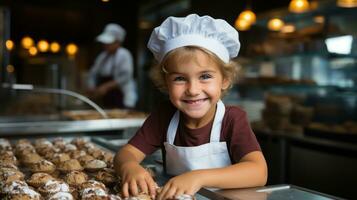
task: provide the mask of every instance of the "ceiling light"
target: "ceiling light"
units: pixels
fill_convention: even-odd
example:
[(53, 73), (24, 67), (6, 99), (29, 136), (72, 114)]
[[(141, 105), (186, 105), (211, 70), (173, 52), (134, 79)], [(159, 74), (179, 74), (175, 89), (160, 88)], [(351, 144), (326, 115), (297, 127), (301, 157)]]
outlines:
[(337, 0), (337, 6), (347, 8), (357, 7), (357, 0)]
[(309, 2), (306, 0), (291, 0), (291, 2), (289, 4), (289, 10), (290, 12), (299, 13), (305, 12), (309, 10)]
[(77, 45), (73, 44), (75, 43), (71, 43), (66, 46), (66, 51), (68, 55), (73, 56), (78, 52), (78, 48)]
[(284, 22), (281, 19), (277, 18), (272, 18), (274, 19), (270, 19), (268, 23), (268, 29), (274, 31), (280, 31), (283, 26), (284, 26)]
[(237, 18), (235, 22), (235, 26), (238, 30), (243, 31), (249, 30), (251, 25), (249, 22), (243, 19), (239, 18)]
[(5, 45), (7, 49), (7, 50), (11, 51), (14, 47), (14, 42), (11, 40), (7, 40), (5, 44)]
[(256, 22), (256, 17), (255, 13), (248, 9), (246, 10), (245, 10), (239, 14), (238, 18), (241, 19), (243, 19), (247, 21), (248, 23), (253, 24)]
[(55, 42), (53, 42), (50, 44), (50, 48), (51, 52), (55, 53), (59, 52), (60, 48), (60, 47), (59, 43)]
[(37, 43), (37, 47), (40, 52), (47, 52), (49, 49), (49, 43), (45, 40), (41, 40)]
[(21, 43), (22, 47), (26, 49), (28, 49), (34, 45), (34, 41), (31, 37), (27, 36), (26, 36), (22, 38)]
[(295, 31), (296, 29), (294, 25), (292, 24), (287, 24), (283, 26), (280, 31), (283, 33), (291, 33)]

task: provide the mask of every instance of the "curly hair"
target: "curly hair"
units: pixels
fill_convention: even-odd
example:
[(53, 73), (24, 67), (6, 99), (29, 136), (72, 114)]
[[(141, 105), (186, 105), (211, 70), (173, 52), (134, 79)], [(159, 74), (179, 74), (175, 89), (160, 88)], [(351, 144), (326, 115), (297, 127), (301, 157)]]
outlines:
[(204, 48), (195, 46), (184, 46), (186, 47), (181, 47), (173, 50), (168, 53), (164, 58), (161, 63), (153, 66), (150, 71), (150, 77), (157, 88), (162, 92), (167, 93), (167, 87), (165, 79), (165, 75), (167, 74), (166, 68), (172, 60), (190, 59), (195, 57), (194, 51), (201, 51), (205, 53), (209, 58), (220, 66), (220, 70), (222, 74), (223, 78), (228, 79), (230, 84), (228, 88), (222, 91), (222, 95), (225, 95), (227, 91), (231, 88), (235, 81), (238, 73), (238, 65), (233, 61), (228, 62), (230, 63), (225, 63), (217, 56), (215, 54)]

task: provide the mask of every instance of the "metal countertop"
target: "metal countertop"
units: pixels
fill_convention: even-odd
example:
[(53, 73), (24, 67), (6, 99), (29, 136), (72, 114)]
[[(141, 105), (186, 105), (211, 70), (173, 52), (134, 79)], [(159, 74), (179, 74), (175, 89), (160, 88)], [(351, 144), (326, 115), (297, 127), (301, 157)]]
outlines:
[(146, 118), (126, 118), (124, 119), (102, 119), (90, 120), (68, 121), (45, 121), (23, 122), (16, 122), (0, 123), (0, 136), (12, 135), (25, 135), (31, 133), (42, 134), (44, 135), (50, 133), (59, 133), (82, 132), (107, 131), (114, 130), (122, 130), (130, 128), (137, 128), (141, 126)]

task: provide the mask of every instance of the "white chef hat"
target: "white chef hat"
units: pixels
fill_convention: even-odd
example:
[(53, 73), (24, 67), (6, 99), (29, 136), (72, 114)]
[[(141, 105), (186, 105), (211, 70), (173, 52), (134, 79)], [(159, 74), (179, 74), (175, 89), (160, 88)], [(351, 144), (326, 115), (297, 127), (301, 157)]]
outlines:
[(97, 41), (105, 44), (109, 44), (114, 42), (117, 41), (123, 42), (125, 38), (126, 34), (126, 32), (124, 28), (123, 29), (120, 25), (113, 23), (111, 23), (106, 25), (102, 33), (96, 37), (96, 39)]
[(160, 62), (168, 52), (174, 49), (185, 46), (197, 46), (202, 47), (212, 52), (220, 58), (223, 62), (228, 63), (230, 59), (237, 56), (240, 48), (239, 35), (236, 29), (234, 28), (224, 20), (220, 19), (215, 19), (209, 16), (199, 16), (196, 14), (191, 14), (185, 17), (169, 17), (159, 26), (154, 29), (152, 33), (147, 46), (153, 53), (155, 58)]

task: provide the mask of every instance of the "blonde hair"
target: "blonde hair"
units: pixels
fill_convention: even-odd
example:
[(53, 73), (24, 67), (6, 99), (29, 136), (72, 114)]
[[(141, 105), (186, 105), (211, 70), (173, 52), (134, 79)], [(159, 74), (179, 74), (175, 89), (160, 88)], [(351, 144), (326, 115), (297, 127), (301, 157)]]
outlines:
[(215, 54), (204, 48), (196, 46), (185, 46), (173, 50), (168, 53), (164, 58), (161, 63), (152, 67), (150, 71), (150, 77), (158, 89), (163, 92), (167, 93), (167, 87), (165, 79), (165, 75), (167, 74), (166, 68), (172, 60), (176, 59), (174, 60), (190, 59), (196, 56), (191, 52), (199, 50), (207, 54), (207, 56), (220, 66), (220, 70), (222, 74), (223, 78), (227, 79), (230, 82), (229, 87), (221, 92), (224, 95), (231, 88), (235, 81), (237, 76), (238, 71), (238, 67), (236, 63), (232, 61), (225, 63), (217, 56)]

